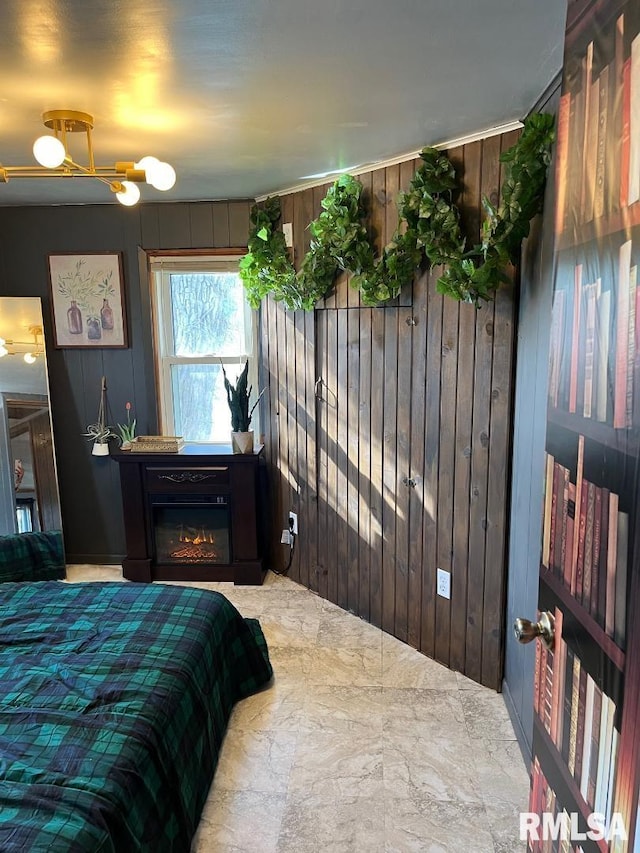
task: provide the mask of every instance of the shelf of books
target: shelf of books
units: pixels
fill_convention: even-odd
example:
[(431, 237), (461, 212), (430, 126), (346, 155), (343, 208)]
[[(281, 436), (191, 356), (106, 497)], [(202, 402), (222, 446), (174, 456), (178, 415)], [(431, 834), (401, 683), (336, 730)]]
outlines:
[(564, 81), (558, 116), (558, 125), (556, 231), (559, 248), (576, 245), (610, 233), (625, 231), (640, 223), (640, 79), (640, 39), (633, 3), (624, 7), (609, 1), (595, 11), (597, 38), (589, 37), (589, 29), (577, 27), (572, 41), (569, 31), (566, 38), (572, 49), (565, 56)]

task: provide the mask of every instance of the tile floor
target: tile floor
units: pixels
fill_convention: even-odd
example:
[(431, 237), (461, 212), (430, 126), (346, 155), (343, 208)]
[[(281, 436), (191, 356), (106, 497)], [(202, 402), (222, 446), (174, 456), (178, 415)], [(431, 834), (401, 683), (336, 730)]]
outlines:
[[(525, 850), (518, 838), (518, 814), (527, 808), (528, 776), (501, 696), (447, 669), (286, 578), (269, 574), (263, 587), (237, 587), (229, 583), (189, 583), (223, 592), (245, 616), (259, 617), (268, 642), (275, 675), (272, 686), (235, 706), (213, 783), (191, 853), (409, 853), (513, 853)], [(121, 578), (120, 567), (69, 566), (68, 580), (113, 580)]]

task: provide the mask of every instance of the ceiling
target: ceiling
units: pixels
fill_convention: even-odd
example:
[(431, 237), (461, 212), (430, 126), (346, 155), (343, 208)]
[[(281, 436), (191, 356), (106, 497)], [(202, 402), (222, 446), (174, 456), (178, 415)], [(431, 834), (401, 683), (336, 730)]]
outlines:
[[(96, 164), (107, 165), (152, 154), (173, 164), (178, 176), (176, 186), (166, 194), (145, 186), (142, 201), (171, 201), (258, 197), (305, 183), (309, 176), (382, 161), (524, 117), (561, 68), (566, 2), (557, 0), (213, 0), (4, 0), (0, 44), (0, 164), (13, 166), (33, 164), (32, 142), (44, 132), (42, 111), (65, 108), (89, 112), (95, 117), (93, 140)], [(117, 203), (107, 187), (92, 179), (46, 180), (16, 178), (0, 186), (0, 205), (75, 203)], [(75, 158), (87, 163), (80, 149)]]

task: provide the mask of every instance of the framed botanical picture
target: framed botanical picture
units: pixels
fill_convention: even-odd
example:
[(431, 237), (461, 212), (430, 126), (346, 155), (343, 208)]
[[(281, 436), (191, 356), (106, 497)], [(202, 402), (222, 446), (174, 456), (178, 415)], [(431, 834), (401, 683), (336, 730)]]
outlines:
[(53, 253), (48, 256), (49, 275), (54, 332), (54, 344), (56, 348), (127, 348), (127, 331), (121, 253), (117, 252)]

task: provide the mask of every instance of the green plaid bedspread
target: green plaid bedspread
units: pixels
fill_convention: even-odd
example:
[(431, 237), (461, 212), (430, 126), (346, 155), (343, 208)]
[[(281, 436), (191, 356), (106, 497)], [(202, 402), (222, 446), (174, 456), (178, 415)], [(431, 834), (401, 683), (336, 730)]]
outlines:
[(207, 794), (233, 704), (266, 684), (273, 674), (259, 623), (243, 619), (230, 602), (218, 593), (176, 586), (117, 583), (81, 583), (38, 582), (0, 584), (0, 851), (78, 851), (119, 853), (177, 851), (187, 853)]
[(0, 582), (13, 581), (36, 581), (62, 579), (65, 577), (65, 564), (62, 535), (61, 531), (47, 531), (45, 532), (33, 532), (0, 536)]

